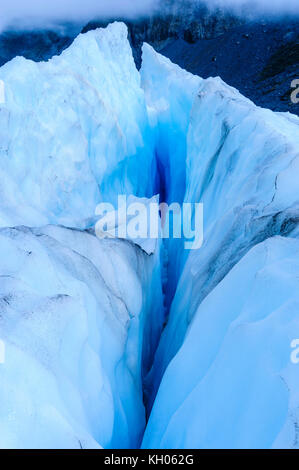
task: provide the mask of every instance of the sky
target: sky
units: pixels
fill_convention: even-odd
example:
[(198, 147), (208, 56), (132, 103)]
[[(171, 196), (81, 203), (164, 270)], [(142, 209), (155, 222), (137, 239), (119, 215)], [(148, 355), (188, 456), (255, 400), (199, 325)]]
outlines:
[[(152, 13), (157, 8), (157, 4), (164, 0), (0, 0), (0, 29), (9, 24), (16, 23), (20, 26), (26, 25), (38, 25), (44, 23), (49, 23), (61, 20), (77, 21), (83, 23), (95, 17), (109, 17), (113, 16), (130, 17), (136, 17)], [(299, 0), (202, 0), (212, 9), (219, 5), (237, 11), (245, 4), (251, 4), (254, 11), (261, 12), (291, 13), (299, 10)], [(195, 4), (200, 0), (191, 0)]]

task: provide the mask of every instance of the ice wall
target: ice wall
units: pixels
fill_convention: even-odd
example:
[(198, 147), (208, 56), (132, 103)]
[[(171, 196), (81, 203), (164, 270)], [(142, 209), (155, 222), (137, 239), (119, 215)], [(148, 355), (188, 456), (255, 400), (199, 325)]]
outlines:
[(141, 85), (145, 93), (145, 97), (151, 125), (154, 129), (155, 139), (155, 149), (160, 166), (160, 171), (165, 190), (164, 200), (168, 202), (182, 202), (186, 189), (186, 167), (185, 163), (187, 158), (187, 134), (190, 121), (191, 109), (202, 79), (185, 71), (165, 57), (159, 54), (148, 44), (144, 44), (142, 55), (143, 62), (141, 69)]
[[(5, 363), (0, 366), (1, 385), (0, 392), (0, 448), (7, 448), (123, 448), (138, 447), (145, 427), (145, 416), (141, 378), (144, 335), (147, 331), (146, 341), (148, 354), (152, 353), (151, 347), (160, 332), (161, 322), (159, 315), (161, 311), (159, 292), (160, 274), (157, 268), (156, 255), (149, 256), (130, 242), (118, 240), (99, 240), (89, 233), (53, 226), (48, 226), (42, 229), (17, 228), (0, 230), (0, 324), (1, 338), (5, 345)], [(151, 291), (155, 290), (155, 305), (151, 304)], [(147, 325), (154, 315), (156, 322)]]
[(0, 79), (5, 83), (5, 103), (0, 106), (0, 172), (1, 188), (0, 226), (24, 224), (30, 226), (38, 226), (49, 223), (83, 228), (89, 225), (99, 201), (114, 201), (117, 194), (134, 194), (138, 196), (153, 195), (152, 183), (155, 173), (155, 162), (143, 91), (140, 86), (140, 78), (135, 66), (127, 36), (127, 29), (124, 24), (114, 23), (103, 29), (99, 29), (79, 36), (70, 47), (60, 55), (46, 62), (37, 63), (20, 57), (13, 60), (0, 69)]
[[(167, 84), (177, 81), (181, 93), (167, 94), (163, 87), (153, 86), (154, 96), (146, 94), (148, 107), (163, 117), (166, 112), (181, 122), (185, 118), (186, 142), (185, 159), (169, 156), (175, 170), (180, 164), (186, 166), (184, 202), (204, 203), (204, 245), (200, 250), (180, 252), (180, 264), (174, 275), (179, 277), (167, 324), (162, 336), (148, 382), (152, 401), (156, 398), (143, 443), (144, 447), (268, 447), (275, 445), (296, 446), (297, 438), (295, 409), (298, 405), (296, 369), (290, 362), (290, 340), (299, 336), (297, 307), (298, 277), (298, 244), (299, 198), (298, 194), (299, 146), (299, 119), (291, 114), (278, 114), (257, 107), (219, 79), (198, 80), (194, 88), (187, 83), (194, 83), (191, 77), (146, 46), (142, 71), (144, 84), (149, 76), (162, 76)], [(181, 102), (189, 104), (180, 108)]]
[(298, 447), (298, 393), (299, 381), (298, 366), (290, 361), (291, 343), (299, 332), (299, 239), (274, 237), (253, 247), (206, 298), (199, 305), (183, 345), (165, 372), (145, 434), (143, 446), (151, 448), (288, 448)]

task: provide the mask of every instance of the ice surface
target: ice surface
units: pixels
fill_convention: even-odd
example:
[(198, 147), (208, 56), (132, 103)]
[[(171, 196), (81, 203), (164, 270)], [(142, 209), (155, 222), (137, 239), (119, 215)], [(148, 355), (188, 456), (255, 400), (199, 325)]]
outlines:
[(0, 69), (0, 78), (5, 84), (5, 103), (0, 105), (0, 171), (1, 189), (0, 226), (24, 224), (30, 226), (39, 226), (49, 223), (84, 228), (89, 225), (89, 219), (93, 217), (96, 205), (101, 201), (115, 202), (115, 194), (134, 194), (138, 196), (152, 196), (152, 177), (155, 173), (154, 154), (151, 145), (151, 138), (143, 92), (140, 86), (140, 78), (135, 66), (127, 36), (127, 29), (124, 24), (117, 23), (79, 36), (70, 47), (59, 56), (45, 62), (38, 63), (19, 57), (8, 63)]
[[(0, 367), (1, 382), (0, 395), (0, 448), (57, 448), (138, 447), (145, 425), (145, 412), (142, 400), (142, 346), (146, 340), (149, 358), (161, 329), (159, 290), (160, 277), (155, 256), (149, 256), (125, 240), (99, 240), (89, 233), (53, 226), (48, 226), (42, 229), (29, 229), (24, 227), (13, 229), (0, 229), (0, 278), (1, 338), (5, 344), (6, 360)], [(155, 289), (155, 304), (151, 305), (151, 289)], [(156, 315), (156, 323), (149, 325), (149, 316)]]
[(143, 447), (160, 448), (244, 448), (297, 447), (298, 393), (299, 382), (298, 365), (292, 364), (290, 358), (290, 344), (299, 329), (299, 240), (274, 237), (252, 248), (200, 305), (182, 347), (169, 366), (163, 378), (143, 442)]
[(116, 208), (113, 204), (111, 207), (105, 205), (101, 208), (100, 204), (96, 212), (100, 217), (95, 227), (95, 232), (99, 238), (119, 238), (129, 240), (144, 250), (149, 255), (154, 254), (159, 246), (159, 240), (161, 236), (161, 225), (159, 213), (159, 196), (157, 195), (150, 198), (140, 198), (132, 195), (124, 198), (122, 195)]

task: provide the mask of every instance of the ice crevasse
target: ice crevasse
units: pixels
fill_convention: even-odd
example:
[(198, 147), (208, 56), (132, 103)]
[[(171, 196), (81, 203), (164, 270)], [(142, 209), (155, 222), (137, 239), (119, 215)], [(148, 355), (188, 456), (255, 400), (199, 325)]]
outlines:
[[(5, 343), (5, 361), (0, 366), (0, 447), (94, 448), (99, 447), (209, 448), (218, 447), (298, 447), (299, 368), (290, 360), (292, 339), (299, 337), (298, 294), (299, 290), (298, 223), (299, 119), (291, 114), (274, 113), (256, 106), (218, 78), (205, 80), (189, 74), (144, 44), (141, 72), (136, 71), (125, 25), (116, 23), (78, 37), (67, 51), (43, 64), (17, 58), (0, 68), (0, 79), (5, 83), (5, 102), (0, 107), (0, 339)], [(94, 236), (95, 208), (100, 201), (115, 202), (119, 193), (149, 199), (158, 193), (164, 202), (202, 202), (204, 206), (204, 244), (200, 250), (186, 251), (181, 240), (160, 241), (151, 255), (130, 240), (100, 240)]]

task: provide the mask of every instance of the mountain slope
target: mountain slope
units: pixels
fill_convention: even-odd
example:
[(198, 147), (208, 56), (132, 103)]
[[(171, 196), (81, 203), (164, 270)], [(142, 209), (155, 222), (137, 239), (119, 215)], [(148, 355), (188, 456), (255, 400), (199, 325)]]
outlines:
[(299, 22), (290, 19), (277, 22), (265, 21), (248, 23), (234, 28), (218, 37), (207, 40), (198, 40), (192, 45), (181, 39), (175, 41), (163, 48), (160, 52), (185, 69), (204, 78), (219, 76), (227, 83), (236, 88), (247, 97), (260, 106), (269, 108), (275, 111), (288, 111), (295, 114), (299, 114), (299, 105), (291, 102), (291, 82), (299, 77)]

